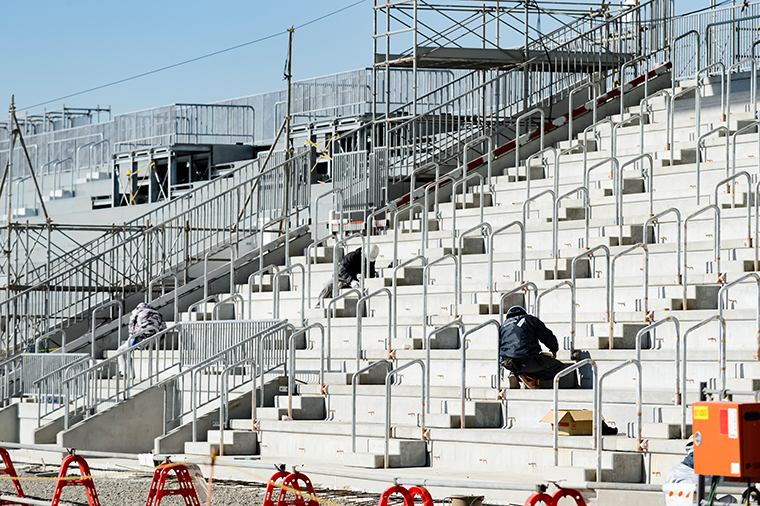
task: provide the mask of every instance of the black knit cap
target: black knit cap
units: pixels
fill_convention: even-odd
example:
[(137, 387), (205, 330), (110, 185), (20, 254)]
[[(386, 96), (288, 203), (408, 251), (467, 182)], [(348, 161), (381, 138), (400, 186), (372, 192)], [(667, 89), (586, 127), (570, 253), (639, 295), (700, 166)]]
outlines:
[(506, 315), (507, 318), (515, 317), (516, 316), (523, 315), (527, 314), (525, 309), (521, 306), (519, 306), (515, 305), (515, 306), (510, 307)]

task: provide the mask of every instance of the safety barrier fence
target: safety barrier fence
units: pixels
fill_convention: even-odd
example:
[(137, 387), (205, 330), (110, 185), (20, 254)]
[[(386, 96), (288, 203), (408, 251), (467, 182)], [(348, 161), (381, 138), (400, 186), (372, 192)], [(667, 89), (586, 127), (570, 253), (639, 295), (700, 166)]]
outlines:
[(68, 367), (81, 362), (90, 355), (86, 354), (70, 353), (63, 354), (27, 353), (0, 362), (0, 402), (0, 406), (6, 407), (12, 402), (12, 398), (21, 396), (30, 395), (34, 392), (34, 383), (37, 378), (57, 374)]
[[(292, 215), (309, 206), (310, 194), (308, 158), (305, 153), (214, 195), (214, 185), (200, 188), (191, 200), (181, 199), (161, 208), (169, 218), (133, 235), (125, 234), (124, 240), (78, 261), (76, 265), (0, 303), (0, 312), (7, 321), (1, 340), (3, 347), (19, 347), (20, 341), (26, 342), (55, 328), (64, 328), (85, 318), (95, 307), (114, 298), (123, 299), (127, 296), (145, 289), (153, 279), (170, 271), (182, 273), (182, 278), (187, 281), (189, 267), (205, 257), (206, 252), (223, 250), (257, 234), (262, 241), (265, 225), (284, 222), (287, 239)], [(287, 200), (283, 174), (287, 171), (291, 174)], [(281, 218), (286, 201), (290, 206), (287, 219)]]

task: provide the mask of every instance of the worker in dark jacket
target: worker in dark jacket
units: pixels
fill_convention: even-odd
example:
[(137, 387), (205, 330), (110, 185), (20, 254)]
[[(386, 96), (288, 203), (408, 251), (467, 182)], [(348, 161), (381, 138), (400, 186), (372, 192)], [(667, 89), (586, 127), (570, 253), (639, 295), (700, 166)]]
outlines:
[[(554, 335), (539, 318), (527, 314), (524, 308), (517, 306), (512, 306), (508, 311), (506, 317), (499, 330), (500, 346), (500, 358), (501, 366), (510, 371), (509, 382), (510, 388), (519, 388), (518, 378), (529, 388), (540, 388), (540, 381), (544, 381), (544, 386), (552, 387), (551, 382), (557, 373), (563, 370), (567, 366), (556, 359), (558, 348), (557, 340)], [(560, 384), (564, 388), (571, 388), (575, 386), (575, 380), (572, 375), (568, 375), (567, 379)], [(544, 354), (541, 348), (541, 343), (551, 352), (551, 356)]]
[[(370, 263), (368, 277), (377, 277), (377, 273), (375, 269), (375, 262), (379, 254), (379, 247), (376, 245), (371, 245), (368, 255), (365, 258), (361, 247), (345, 255), (338, 265), (338, 289), (349, 287), (354, 288), (359, 288), (362, 269), (362, 263), (368, 259)], [(324, 298), (331, 298), (333, 295), (333, 280), (331, 277), (325, 284), (319, 296), (319, 301), (316, 307), (322, 307)]]

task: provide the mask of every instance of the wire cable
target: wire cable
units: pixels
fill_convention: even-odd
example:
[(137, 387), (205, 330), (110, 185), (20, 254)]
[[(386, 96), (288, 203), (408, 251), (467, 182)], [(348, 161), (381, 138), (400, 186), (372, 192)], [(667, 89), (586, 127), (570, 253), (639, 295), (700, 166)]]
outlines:
[[(199, 56), (152, 70), (121, 79), (74, 93), (18, 109), (27, 110), (81, 95), (151, 75), (225, 53), (271, 39), (287, 34), (287, 29), (279, 32), (250, 41)], [(300, 29), (318, 22), (356, 6), (368, 0), (358, 0), (348, 5), (299, 25), (294, 29)]]

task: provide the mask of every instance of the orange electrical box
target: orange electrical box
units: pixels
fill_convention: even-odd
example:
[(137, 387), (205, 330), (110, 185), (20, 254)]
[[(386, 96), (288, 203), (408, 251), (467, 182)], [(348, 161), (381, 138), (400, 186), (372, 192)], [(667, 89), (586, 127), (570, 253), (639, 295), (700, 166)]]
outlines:
[(697, 474), (741, 478), (760, 477), (760, 403), (706, 402), (693, 403), (694, 469)]

